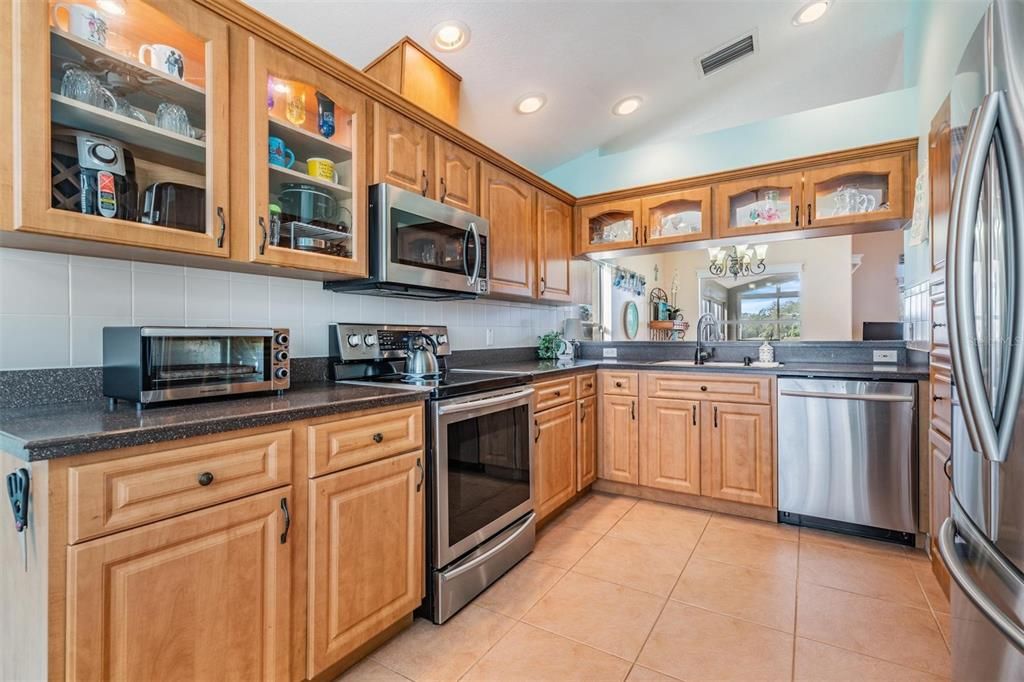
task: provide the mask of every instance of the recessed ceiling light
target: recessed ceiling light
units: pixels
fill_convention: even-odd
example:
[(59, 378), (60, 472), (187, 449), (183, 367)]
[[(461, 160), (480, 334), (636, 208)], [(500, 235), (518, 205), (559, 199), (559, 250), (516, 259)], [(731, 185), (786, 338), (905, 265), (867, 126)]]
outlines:
[(542, 94), (530, 94), (522, 97), (517, 101), (516, 106), (517, 111), (522, 114), (531, 114), (540, 110), (546, 103), (546, 97)]
[(832, 0), (815, 0), (804, 5), (794, 16), (792, 23), (796, 26), (800, 26), (812, 23), (823, 17), (832, 4)]
[(621, 100), (614, 105), (612, 110), (615, 115), (624, 116), (634, 113), (641, 105), (644, 99), (638, 96), (630, 96)]
[(119, 0), (97, 0), (97, 7), (111, 15), (122, 16), (126, 14), (126, 9), (123, 3)]
[(470, 34), (469, 28), (465, 23), (455, 20), (449, 20), (437, 24), (432, 30), (432, 39), (435, 46), (442, 51), (454, 51), (463, 48), (469, 42)]

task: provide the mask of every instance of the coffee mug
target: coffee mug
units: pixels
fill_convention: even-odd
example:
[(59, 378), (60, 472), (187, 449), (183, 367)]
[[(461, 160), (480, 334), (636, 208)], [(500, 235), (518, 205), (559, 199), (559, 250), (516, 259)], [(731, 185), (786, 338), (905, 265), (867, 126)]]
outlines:
[(338, 184), (338, 175), (335, 167), (335, 163), (325, 158), (314, 157), (307, 159), (307, 171), (308, 175), (333, 182)]
[[(138, 50), (138, 60), (142, 63), (180, 79), (184, 79), (184, 57), (180, 50), (171, 46), (160, 44), (144, 44)], [(148, 61), (146, 57), (147, 52), (149, 56)]]
[(58, 14), (61, 9), (65, 10), (68, 16), (67, 31), (71, 34), (102, 46), (106, 46), (107, 30), (107, 24), (101, 13), (93, 8), (83, 4), (76, 3), (58, 2), (51, 9), (53, 24), (59, 27)]
[(291, 168), (295, 162), (295, 155), (286, 145), (283, 139), (275, 136), (268, 137), (269, 163), (286, 168)]

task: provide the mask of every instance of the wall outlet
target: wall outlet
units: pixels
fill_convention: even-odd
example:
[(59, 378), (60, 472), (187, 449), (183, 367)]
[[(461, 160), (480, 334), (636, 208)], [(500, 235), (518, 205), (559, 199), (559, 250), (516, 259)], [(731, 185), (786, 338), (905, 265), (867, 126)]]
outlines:
[(617, 348), (611, 347), (613, 348), (603, 348), (602, 350), (604, 358), (617, 358)]
[(486, 338), (485, 342), (487, 346), (494, 346), (494, 330), (491, 328), (486, 328)]
[(875, 350), (873, 353), (873, 361), (877, 363), (897, 363), (897, 351), (893, 350)]

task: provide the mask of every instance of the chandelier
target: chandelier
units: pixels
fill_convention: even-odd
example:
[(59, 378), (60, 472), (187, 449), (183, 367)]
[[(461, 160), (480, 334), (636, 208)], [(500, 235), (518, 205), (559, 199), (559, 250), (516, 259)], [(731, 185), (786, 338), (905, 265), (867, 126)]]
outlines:
[(716, 247), (709, 248), (709, 270), (713, 276), (720, 277), (732, 276), (735, 280), (740, 276), (748, 276), (762, 274), (766, 269), (765, 260), (768, 248), (767, 244), (756, 245), (752, 247), (745, 244), (726, 248)]

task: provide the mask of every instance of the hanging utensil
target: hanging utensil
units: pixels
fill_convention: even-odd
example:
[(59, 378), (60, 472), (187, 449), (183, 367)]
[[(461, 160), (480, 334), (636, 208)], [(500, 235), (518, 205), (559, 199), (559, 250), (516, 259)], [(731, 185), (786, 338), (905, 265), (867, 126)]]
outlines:
[(16, 532), (19, 533), (24, 570), (28, 572), (28, 559), (27, 536), (29, 495), (30, 484), (29, 471), (23, 467), (6, 476), (7, 490), (14, 516)]

